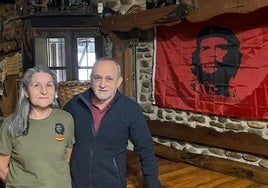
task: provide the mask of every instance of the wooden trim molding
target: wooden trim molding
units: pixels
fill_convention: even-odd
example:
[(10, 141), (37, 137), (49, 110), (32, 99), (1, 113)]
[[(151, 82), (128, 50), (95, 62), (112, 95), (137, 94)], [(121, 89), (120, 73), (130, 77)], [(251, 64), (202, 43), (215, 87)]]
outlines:
[(248, 133), (244, 132), (236, 133), (232, 131), (223, 132), (219, 132), (211, 128), (203, 127), (192, 128), (186, 125), (172, 122), (162, 122), (158, 120), (148, 120), (147, 122), (151, 132), (153, 136), (158, 136), (167, 138), (171, 139), (180, 140), (201, 144), (209, 146), (219, 147), (220, 148), (239, 151), (263, 156), (268, 157), (268, 140), (265, 139), (257, 135), (252, 133)]

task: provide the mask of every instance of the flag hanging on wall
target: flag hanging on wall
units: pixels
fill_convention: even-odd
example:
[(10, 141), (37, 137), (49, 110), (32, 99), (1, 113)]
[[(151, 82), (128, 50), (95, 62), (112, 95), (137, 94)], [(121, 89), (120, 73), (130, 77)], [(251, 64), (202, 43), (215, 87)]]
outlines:
[(186, 20), (174, 26), (160, 26), (155, 29), (156, 33), (155, 38), (155, 59), (153, 81), (153, 94), (155, 104), (162, 107), (177, 109), (188, 110), (196, 112), (242, 118), (259, 119), (268, 119), (268, 22), (265, 20), (267, 15), (265, 11), (257, 11), (247, 14), (225, 14), (214, 18), (204, 22), (196, 23), (191, 23)]

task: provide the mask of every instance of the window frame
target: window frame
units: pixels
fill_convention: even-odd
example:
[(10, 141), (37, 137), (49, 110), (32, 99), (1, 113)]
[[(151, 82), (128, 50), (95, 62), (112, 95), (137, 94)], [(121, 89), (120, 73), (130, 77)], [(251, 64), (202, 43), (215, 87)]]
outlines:
[[(46, 53), (42, 53), (45, 49), (38, 49), (43, 45), (36, 43), (36, 39), (41, 38), (45, 40), (48, 38), (65, 38), (65, 51), (66, 67), (49, 67), (53, 70), (66, 70), (66, 81), (71, 80), (78, 80), (78, 73), (79, 69), (77, 53), (77, 38), (95, 38), (95, 45), (96, 59), (104, 55), (105, 50), (105, 40), (103, 35), (99, 31), (98, 27), (83, 27), (51, 28), (43, 28), (37, 27), (39, 28), (33, 28), (33, 41), (34, 51), (33, 56), (35, 65), (42, 64), (47, 65), (47, 57)], [(87, 67), (90, 69), (91, 67)]]

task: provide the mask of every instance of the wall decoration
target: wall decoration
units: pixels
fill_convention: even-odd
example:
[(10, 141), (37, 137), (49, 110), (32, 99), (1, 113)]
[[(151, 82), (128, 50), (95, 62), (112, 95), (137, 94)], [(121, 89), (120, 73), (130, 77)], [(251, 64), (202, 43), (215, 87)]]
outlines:
[(155, 104), (163, 107), (186, 110), (208, 114), (259, 119), (268, 119), (268, 25), (265, 19), (265, 11), (260, 11), (247, 14), (225, 14), (214, 18), (204, 22), (195, 23), (191, 23), (185, 20), (179, 24), (174, 26), (160, 26), (156, 28), (155, 49), (154, 82), (154, 90), (153, 94)]

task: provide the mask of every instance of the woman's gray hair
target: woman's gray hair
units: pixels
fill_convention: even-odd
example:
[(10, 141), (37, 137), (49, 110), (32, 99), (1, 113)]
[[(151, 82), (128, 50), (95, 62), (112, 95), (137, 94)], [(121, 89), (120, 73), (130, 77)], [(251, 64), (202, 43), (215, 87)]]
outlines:
[[(28, 133), (29, 125), (29, 116), (31, 109), (31, 104), (29, 100), (25, 95), (25, 91), (29, 90), (29, 85), (31, 81), (32, 77), (35, 73), (47, 73), (51, 75), (53, 79), (53, 83), (55, 86), (56, 92), (58, 87), (58, 86), (56, 73), (47, 67), (42, 65), (41, 65), (30, 68), (25, 72), (25, 73), (20, 84), (19, 98), (18, 101), (17, 108), (13, 115), (13, 118), (9, 126), (9, 130), (11, 134), (11, 135), (16, 136), (26, 135)], [(59, 108), (59, 106), (56, 96), (52, 104), (52, 108)]]

